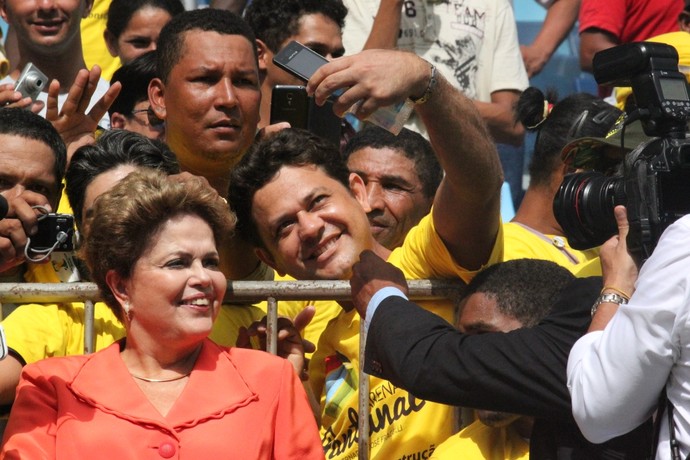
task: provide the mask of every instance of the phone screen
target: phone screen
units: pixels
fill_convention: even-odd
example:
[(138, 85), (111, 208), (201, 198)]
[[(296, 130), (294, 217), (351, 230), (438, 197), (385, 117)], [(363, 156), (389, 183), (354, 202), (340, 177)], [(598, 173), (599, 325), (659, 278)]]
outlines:
[(301, 44), (295, 41), (290, 41), (279, 53), (275, 55), (273, 61), (280, 67), (307, 82), (317, 69), (328, 62), (326, 58), (322, 56)]

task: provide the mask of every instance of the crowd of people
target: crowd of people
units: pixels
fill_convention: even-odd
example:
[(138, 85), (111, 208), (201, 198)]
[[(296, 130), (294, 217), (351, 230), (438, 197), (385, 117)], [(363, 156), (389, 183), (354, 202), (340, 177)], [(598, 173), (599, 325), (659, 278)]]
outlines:
[[(105, 458), (397, 459), (678, 459), (690, 457), (687, 317), (687, 217), (670, 224), (648, 261), (631, 258), (626, 242), (630, 226), (624, 205), (612, 209), (618, 232), (602, 245), (580, 249), (559, 218), (553, 199), (573, 171), (613, 175), (635, 143), (594, 142), (622, 131), (634, 109), (629, 90), (601, 90), (599, 95), (576, 93), (564, 97), (529, 86), (579, 18), (582, 69), (590, 70), (594, 53), (620, 44), (648, 39), (673, 44), (684, 63), (690, 1), (540, 0), (549, 13), (534, 43), (520, 47), (510, 0), (436, 2), (389, 0), (213, 0), (209, 8), (186, 10), (180, 0), (2, 0), (0, 14), (9, 27), (4, 46), (10, 65), (0, 85), (0, 193), (8, 202), (7, 216), (0, 221), (0, 283), (95, 282), (102, 300), (94, 304), (94, 353), (85, 354), (88, 323), (83, 301), (1, 305), (9, 354), (0, 360), (1, 458)], [(279, 301), (277, 357), (263, 351), (267, 305), (226, 302), (227, 281), (350, 280), (352, 300)], [(319, 107), (327, 103), (342, 120), (340, 145), (284, 122), (270, 124), (273, 89), (279, 85), (301, 86)], [(501, 220), (501, 193), (511, 149), (524, 143), (525, 131), (536, 134), (529, 167), (530, 186), (517, 194), (517, 211), (510, 222)], [(41, 221), (53, 213), (73, 215), (79, 243), (64, 251), (57, 248), (67, 234), (59, 233), (45, 263), (35, 262), (30, 242), (45, 231)], [(329, 60), (304, 82), (273, 64), (273, 57), (295, 39)], [(407, 280), (460, 280), (459, 298), (408, 300)], [(367, 122), (376, 109), (406, 101), (414, 111), (399, 135)], [(15, 92), (15, 83), (29, 62), (46, 74), (45, 90), (35, 99)], [(361, 407), (360, 382), (367, 379), (367, 413)], [(368, 437), (359, 432), (363, 417), (368, 418)]]

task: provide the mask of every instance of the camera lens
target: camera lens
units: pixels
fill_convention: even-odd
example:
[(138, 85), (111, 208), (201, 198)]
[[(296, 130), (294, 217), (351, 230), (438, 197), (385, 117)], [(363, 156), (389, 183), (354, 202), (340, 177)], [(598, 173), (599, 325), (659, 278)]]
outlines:
[(554, 214), (568, 240), (571, 247), (580, 250), (592, 248), (601, 245), (609, 238), (617, 233), (617, 227), (613, 211), (614, 207), (625, 202), (624, 184), (622, 178), (608, 177), (598, 172), (585, 172), (566, 175), (554, 199)]

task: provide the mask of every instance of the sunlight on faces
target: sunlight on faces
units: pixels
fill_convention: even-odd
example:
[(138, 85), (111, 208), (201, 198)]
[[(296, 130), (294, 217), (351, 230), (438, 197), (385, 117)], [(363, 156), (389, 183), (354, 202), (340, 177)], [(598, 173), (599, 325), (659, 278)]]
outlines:
[(401, 246), (407, 234), (430, 210), (433, 197), (427, 198), (423, 192), (423, 187), (415, 168), (415, 162), (404, 155), (390, 148), (375, 148), (367, 147), (350, 154), (347, 163), (348, 169), (360, 175), (366, 184), (367, 197), (371, 210), (368, 215), (372, 233), (378, 242), (389, 249)]
[(362, 250), (373, 248), (374, 241), (369, 228), (364, 208), (366, 201), (363, 184), (359, 181), (352, 186), (353, 194), (349, 189), (314, 165), (299, 167), (283, 167), (273, 179), (255, 193), (252, 204), (252, 216), (265, 247), (257, 250), (260, 258), (282, 274), (286, 273), (298, 279), (349, 279), (352, 265), (357, 261)]
[(3, 0), (4, 7), (2, 13), (3, 18), (13, 26), (20, 43), (25, 46), (43, 51), (61, 52), (69, 49), (73, 45), (73, 41), (80, 38), (80, 25), (81, 19), (87, 17), (92, 5), (93, 1), (77, 0)]
[(124, 292), (131, 305), (131, 320), (128, 334), (142, 334), (160, 342), (174, 341), (177, 345), (195, 343), (207, 337), (218, 314), (226, 288), (226, 279), (218, 267), (219, 258), (212, 230), (206, 221), (192, 213), (174, 217), (164, 223), (148, 242), (148, 248), (136, 262), (129, 279), (123, 280)]
[(156, 49), (156, 45), (161, 30), (165, 24), (170, 21), (171, 16), (166, 10), (152, 6), (146, 6), (136, 11), (130, 19), (126, 27), (117, 38), (107, 35), (106, 41), (111, 54), (119, 56), (123, 64), (130, 62), (139, 56)]
[(225, 35), (214, 32), (192, 30), (184, 33), (184, 44), (181, 58), (171, 71), (166, 85), (155, 78), (149, 90), (150, 99), (154, 107), (161, 107), (162, 111), (158, 115), (166, 121), (166, 141), (178, 158), (183, 170), (202, 175), (216, 176), (225, 172), (235, 165), (253, 142), (259, 116), (260, 93), (258, 72), (253, 45), (245, 37), (238, 35)]

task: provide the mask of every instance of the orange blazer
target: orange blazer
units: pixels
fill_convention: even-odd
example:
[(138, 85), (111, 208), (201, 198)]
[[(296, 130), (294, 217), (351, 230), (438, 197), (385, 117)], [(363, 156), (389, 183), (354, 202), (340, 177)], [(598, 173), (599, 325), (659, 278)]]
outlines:
[(287, 361), (260, 351), (221, 347), (206, 339), (186, 387), (165, 418), (149, 402), (129, 373), (120, 356), (121, 341), (95, 354), (47, 359), (25, 366), (5, 434), (0, 459), (73, 459), (86, 458), (139, 459), (324, 459), (316, 423), (300, 381)]

